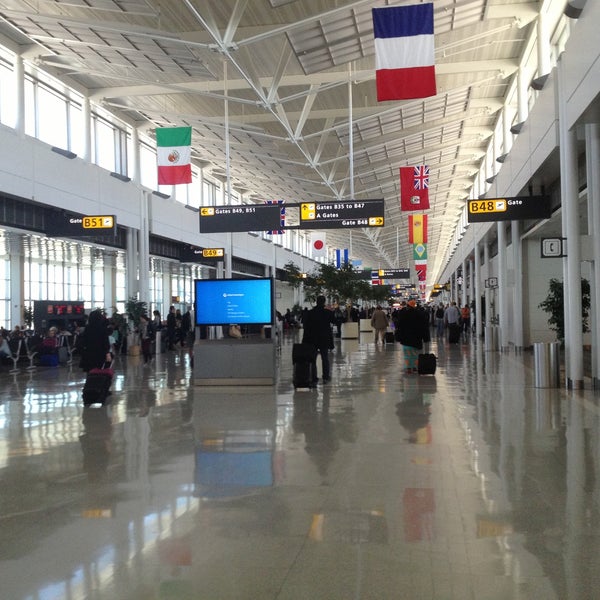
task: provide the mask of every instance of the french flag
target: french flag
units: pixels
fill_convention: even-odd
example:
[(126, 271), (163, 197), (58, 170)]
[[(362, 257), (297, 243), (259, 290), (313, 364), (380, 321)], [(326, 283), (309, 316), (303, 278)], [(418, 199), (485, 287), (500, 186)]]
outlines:
[(383, 101), (422, 98), (436, 95), (435, 69), (434, 60), (433, 3), (379, 8), (372, 9), (376, 58), (376, 73), (377, 101)]

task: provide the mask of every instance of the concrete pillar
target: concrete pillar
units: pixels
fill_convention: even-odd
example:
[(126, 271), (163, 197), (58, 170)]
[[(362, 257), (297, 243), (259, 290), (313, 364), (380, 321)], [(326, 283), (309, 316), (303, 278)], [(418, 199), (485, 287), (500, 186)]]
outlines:
[(593, 256), (592, 278), (590, 283), (591, 301), (590, 326), (592, 337), (592, 375), (594, 388), (600, 388), (600, 244), (600, 177), (597, 170), (600, 163), (600, 126), (595, 123), (586, 125), (585, 131), (586, 139), (586, 165), (588, 200), (588, 234), (592, 236)]
[(508, 329), (507, 294), (507, 261), (506, 250), (507, 246), (506, 235), (506, 223), (500, 220), (497, 224), (498, 246), (498, 304), (499, 326), (499, 345), (501, 351), (505, 351), (508, 347), (509, 334)]
[(559, 135), (561, 199), (563, 230), (567, 239), (567, 256), (563, 264), (566, 269), (564, 276), (565, 320), (566, 378), (568, 387), (574, 389), (583, 389), (583, 342), (581, 296), (581, 259), (579, 213), (577, 142), (575, 129), (568, 129), (566, 110), (567, 99), (565, 87), (566, 75), (563, 61), (559, 59), (557, 70), (558, 75)]
[(514, 285), (513, 290), (513, 339), (516, 351), (518, 352), (522, 350), (524, 343), (523, 329), (524, 325), (523, 312), (523, 270), (522, 247), (520, 232), (520, 221), (511, 221), (511, 244), (513, 255)]

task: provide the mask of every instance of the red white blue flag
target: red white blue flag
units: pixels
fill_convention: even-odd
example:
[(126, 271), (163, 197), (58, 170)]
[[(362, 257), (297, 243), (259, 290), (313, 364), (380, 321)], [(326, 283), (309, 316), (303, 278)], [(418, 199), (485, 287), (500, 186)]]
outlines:
[[(284, 202), (283, 200), (268, 200), (264, 202), (271, 205), (276, 204), (280, 205), (280, 227), (285, 228), (285, 220), (286, 214)], [(273, 230), (265, 231), (269, 235), (283, 235), (285, 230), (281, 229), (282, 230)]]
[(435, 67), (434, 62), (434, 37), (433, 2), (414, 5), (386, 7), (372, 9), (375, 42), (377, 101), (383, 101), (422, 98), (436, 95)]
[(420, 166), (400, 167), (401, 208), (402, 211), (426, 210), (430, 208), (429, 201), (429, 167), (426, 165), (418, 165)]

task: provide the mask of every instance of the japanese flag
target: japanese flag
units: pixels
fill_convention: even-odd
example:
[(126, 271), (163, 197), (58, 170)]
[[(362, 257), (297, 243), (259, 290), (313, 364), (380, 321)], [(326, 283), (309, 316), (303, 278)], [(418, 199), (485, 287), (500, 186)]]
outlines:
[(324, 257), (325, 258), (327, 257), (326, 238), (326, 234), (321, 232), (317, 233), (313, 233), (311, 236), (312, 256), (314, 258)]

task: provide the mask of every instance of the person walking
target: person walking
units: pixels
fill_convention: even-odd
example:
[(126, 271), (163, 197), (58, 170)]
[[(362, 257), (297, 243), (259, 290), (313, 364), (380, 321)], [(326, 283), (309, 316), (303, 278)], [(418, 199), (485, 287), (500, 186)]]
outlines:
[(400, 341), (403, 347), (404, 354), (405, 370), (405, 374), (417, 373), (417, 364), (419, 351), (423, 348), (423, 341), (429, 338), (428, 323), (426, 320), (426, 314), (422, 311), (417, 309), (415, 300), (409, 300), (406, 307), (398, 312), (397, 318)]
[(389, 325), (389, 320), (387, 314), (385, 313), (380, 305), (378, 305), (373, 313), (370, 323), (375, 331), (375, 344), (377, 345), (380, 340), (383, 346), (385, 344), (385, 334)]
[(307, 312), (304, 325), (302, 343), (310, 344), (314, 345), (321, 357), (322, 371), (322, 378), (324, 383), (330, 382), (330, 371), (329, 352), (333, 345), (332, 325), (334, 318), (333, 313), (325, 307), (326, 301), (325, 296), (318, 296), (316, 300), (316, 306)]
[(462, 331), (465, 338), (467, 338), (470, 332), (471, 320), (471, 314), (470, 309), (468, 304), (466, 304), (460, 309)]
[(449, 332), (448, 343), (458, 343), (460, 336), (460, 312), (455, 301), (453, 301), (446, 309), (444, 315), (444, 323), (448, 328)]
[(80, 367), (86, 372), (94, 368), (101, 368), (106, 364), (112, 363), (112, 356), (110, 352), (110, 347), (108, 327), (108, 321), (100, 310), (94, 310), (89, 315), (86, 327), (81, 335), (81, 339), (80, 343), (81, 353)]
[(444, 333), (444, 315), (445, 311), (444, 307), (442, 303), (440, 303), (437, 308), (435, 312), (435, 316), (436, 332), (437, 337), (443, 337)]
[(146, 314), (140, 315), (139, 333), (141, 341), (141, 346), (143, 358), (146, 365), (152, 359), (152, 342), (155, 338), (155, 334), (153, 322), (149, 320), (149, 318)]
[(176, 342), (176, 324), (177, 326), (175, 307), (171, 305), (167, 317), (166, 323), (167, 333), (167, 346), (169, 350), (173, 350)]

